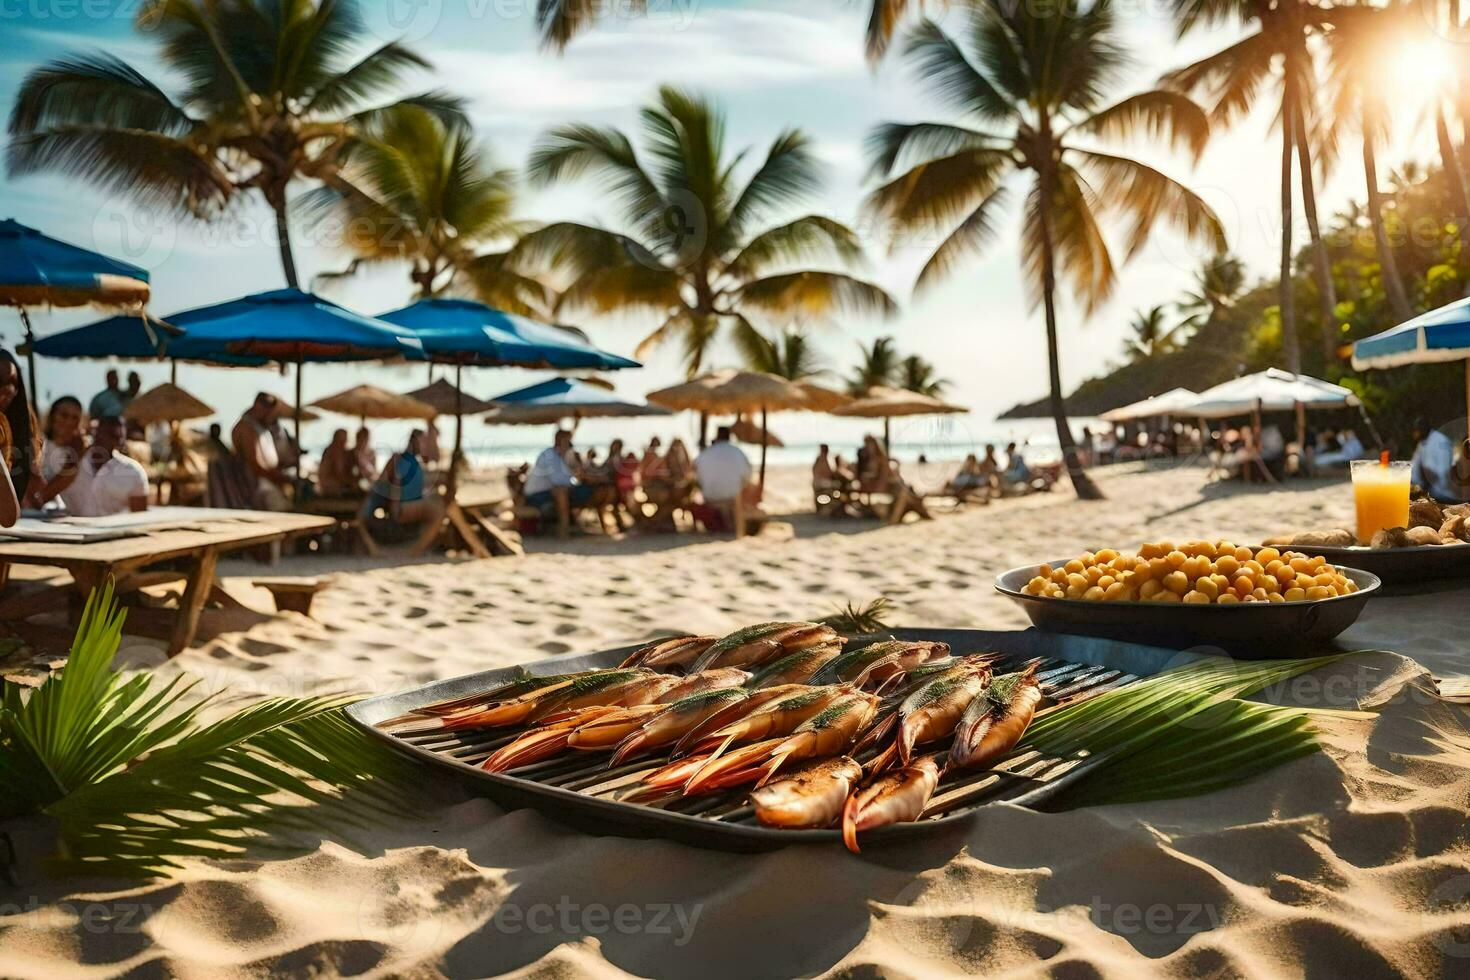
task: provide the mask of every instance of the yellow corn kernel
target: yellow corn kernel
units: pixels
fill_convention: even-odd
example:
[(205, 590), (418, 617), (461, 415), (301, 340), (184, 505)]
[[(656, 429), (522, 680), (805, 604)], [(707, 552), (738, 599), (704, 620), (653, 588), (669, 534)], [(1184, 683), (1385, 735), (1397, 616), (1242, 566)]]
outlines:
[(1051, 578), (1054, 570), (1052, 565), (1043, 563), (1038, 569), (1037, 573), (1038, 577), (1049, 579)]
[(1095, 585), (1086, 590), (1082, 598), (1089, 601), (1099, 601), (1105, 598), (1105, 590)]
[(1222, 556), (1216, 560), (1215, 565), (1216, 569), (1221, 573), (1227, 576), (1231, 576), (1240, 569), (1241, 563), (1235, 558), (1233, 554), (1228, 554)]
[(1226, 593), (1219, 596), (1217, 602), (1222, 605), (1227, 604), (1239, 604), (1242, 600), (1234, 594)]
[(1104, 599), (1110, 601), (1121, 601), (1130, 591), (1127, 586), (1120, 582), (1115, 582), (1105, 588), (1104, 595)]
[(1242, 568), (1248, 571), (1255, 576), (1260, 576), (1266, 573), (1265, 565), (1253, 559), (1249, 559), (1242, 563)]
[(1268, 592), (1267, 602), (1277, 603), (1286, 601), (1284, 596), (1279, 592)]
[(1084, 591), (1091, 584), (1086, 575), (1079, 573), (1072, 573), (1067, 576), (1067, 585), (1069, 589), (1080, 589)]
[(1257, 587), (1251, 591), (1252, 597), (1258, 601), (1268, 601), (1269, 594), (1269, 590), (1263, 587)]
[(1289, 602), (1295, 602), (1304, 601), (1306, 597), (1306, 590), (1298, 587), (1288, 588), (1284, 595), (1284, 601)]
[(1163, 578), (1163, 584), (1166, 589), (1181, 596), (1190, 590), (1190, 579), (1181, 571), (1173, 571)]
[(1085, 569), (1085, 564), (1078, 559), (1073, 558), (1066, 563), (1064, 567), (1069, 574), (1081, 574)]
[(1144, 580), (1139, 588), (1139, 596), (1146, 601), (1156, 596), (1161, 592), (1166, 591), (1162, 583), (1156, 579)]
[(1321, 586), (1316, 586), (1307, 590), (1305, 596), (1307, 600), (1318, 600), (1330, 598), (1334, 595), (1333, 591), (1329, 588)]
[(1107, 548), (1097, 551), (1094, 555), (1095, 562), (1105, 564), (1119, 557), (1119, 553), (1116, 549)]
[(1154, 601), (1159, 601), (1168, 603), (1181, 601), (1181, 596), (1177, 593), (1166, 589), (1156, 596)]
[(1197, 590), (1192, 590), (1183, 596), (1182, 601), (1189, 604), (1209, 604), (1213, 601), (1208, 595)]
[(1270, 562), (1281, 558), (1281, 553), (1275, 548), (1268, 547), (1262, 549), (1255, 554), (1255, 560), (1265, 565), (1269, 565)]
[[(1202, 575), (1195, 583), (1194, 589), (1190, 594), (1201, 594), (1205, 596), (1207, 601), (1212, 601), (1219, 596), (1219, 589), (1216, 583), (1211, 579)], [(1186, 602), (1189, 598), (1186, 594)]]

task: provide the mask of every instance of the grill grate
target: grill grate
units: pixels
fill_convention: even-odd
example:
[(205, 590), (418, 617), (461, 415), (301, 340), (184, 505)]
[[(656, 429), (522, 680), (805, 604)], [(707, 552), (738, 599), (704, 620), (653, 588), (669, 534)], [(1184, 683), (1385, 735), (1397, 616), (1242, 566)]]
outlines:
[[(644, 776), (669, 762), (667, 754), (646, 756), (609, 769), (607, 752), (572, 752), (501, 773), (487, 773), (477, 766), (521, 732), (474, 731), (459, 733), (404, 730), (390, 733), (374, 728), (373, 732), (412, 754), (435, 761), (482, 782), (493, 797), (505, 790), (513, 802), (530, 802), (563, 817), (576, 817), (578, 808), (607, 830), (643, 836), (667, 836), (698, 843), (747, 848), (778, 846), (800, 839), (839, 839), (836, 830), (790, 831), (759, 825), (748, 799), (749, 787), (673, 800), (638, 802), (620, 800), (620, 795), (638, 785)], [(864, 836), (864, 842), (886, 836), (903, 836), (929, 825), (960, 817), (990, 803), (1006, 801), (1033, 803), (1057, 791), (1088, 768), (1087, 756), (1060, 758), (1022, 749), (991, 770), (953, 774), (944, 778), (918, 822), (879, 829)], [(1135, 674), (1099, 665), (1042, 657), (1037, 670), (1043, 698), (1038, 714), (1138, 681)], [(577, 667), (615, 666), (625, 651), (614, 651), (581, 659)], [(996, 661), (996, 674), (1014, 671), (1034, 657), (1007, 655)], [(503, 678), (486, 675), (479, 689), (488, 689)], [(869, 761), (876, 749), (857, 756), (859, 762)], [(413, 703), (426, 704), (439, 698), (422, 696)]]

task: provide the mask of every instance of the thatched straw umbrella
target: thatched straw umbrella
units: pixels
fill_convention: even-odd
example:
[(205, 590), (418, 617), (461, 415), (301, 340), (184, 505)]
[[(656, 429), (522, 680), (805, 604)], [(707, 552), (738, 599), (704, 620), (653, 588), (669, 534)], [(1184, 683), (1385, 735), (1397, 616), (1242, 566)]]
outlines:
[(806, 393), (808, 400), (807, 409), (817, 412), (831, 412), (838, 408), (850, 404), (854, 399), (850, 396), (841, 392), (807, 381), (799, 381), (795, 383)]
[(882, 418), (884, 422), (884, 448), (887, 453), (890, 449), (889, 420), (894, 417), (922, 415), (968, 413), (968, 408), (947, 403), (939, 399), (911, 391), (883, 386), (873, 386), (861, 397), (844, 406), (831, 410), (832, 415), (847, 417)]
[[(647, 397), (649, 402), (674, 410), (691, 410), (709, 414), (760, 414), (760, 429), (766, 430), (768, 411), (791, 409), (810, 409), (812, 398), (799, 384), (771, 374), (749, 371), (721, 370), (704, 375), (682, 384), (650, 393)], [(762, 444), (760, 466), (760, 484), (763, 489), (766, 467), (766, 445)]]
[(416, 398), (387, 391), (371, 385), (360, 385), (339, 393), (311, 402), (312, 406), (345, 415), (355, 416), (364, 422), (367, 418), (382, 419), (411, 419), (432, 420), (438, 413), (434, 407)]
[(407, 393), (407, 395), (432, 407), (441, 415), (453, 415), (456, 423), (455, 437), (451, 459), (451, 472), (456, 471), (456, 465), (462, 454), (463, 416), (483, 413), (494, 407), (491, 403), (475, 397), (441, 377), (427, 386)]
[(305, 407), (298, 408), (282, 399), (277, 398), (278, 413), (280, 417), (294, 420), (298, 422), (309, 422), (319, 420), (322, 415)]
[(178, 422), (212, 416), (216, 413), (212, 407), (173, 383), (165, 382), (137, 396), (128, 406), (126, 413), (128, 419), (142, 426), (158, 422)]

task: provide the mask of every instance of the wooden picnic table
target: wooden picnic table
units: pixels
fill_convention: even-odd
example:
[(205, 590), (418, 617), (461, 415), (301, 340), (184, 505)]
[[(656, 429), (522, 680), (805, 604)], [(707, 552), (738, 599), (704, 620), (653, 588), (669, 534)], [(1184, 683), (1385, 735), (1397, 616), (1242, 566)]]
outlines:
[[(132, 536), (82, 543), (0, 539), (0, 566), (32, 565), (62, 568), (71, 575), (72, 583), (19, 594), (12, 586), (0, 599), (0, 621), (22, 620), (65, 605), (73, 595), (85, 596), (111, 578), (121, 596), (145, 586), (183, 579), (187, 582), (179, 606), (167, 630), (168, 651), (172, 657), (192, 643), (204, 605), (211, 600), (232, 607), (240, 606), (218, 584), (215, 571), (219, 555), (328, 529), (334, 524), (330, 518), (301, 514), (262, 512), (212, 512), (207, 508), (191, 508), (188, 517), (171, 516), (158, 526), (140, 526)], [(177, 559), (184, 566), (177, 570), (146, 571), (152, 566)]]

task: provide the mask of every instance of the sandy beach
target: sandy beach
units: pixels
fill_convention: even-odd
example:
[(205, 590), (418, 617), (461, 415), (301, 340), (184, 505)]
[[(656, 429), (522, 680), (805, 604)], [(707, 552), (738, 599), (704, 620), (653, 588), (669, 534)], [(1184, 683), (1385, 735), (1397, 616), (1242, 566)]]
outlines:
[[(1433, 679), (1470, 676), (1470, 632), (1461, 609), (1430, 597), (1403, 597), (1350, 637), (1383, 651), (1343, 660), (1284, 692), (1301, 703), (1340, 703), (1344, 692), (1374, 717), (1321, 722), (1325, 750), (1242, 787), (1202, 798), (1044, 814), (1002, 804), (918, 846), (851, 855), (839, 848), (794, 848), (753, 856), (583, 834), (530, 810), (508, 812), (426, 772), (421, 820), (316, 843), (298, 856), (190, 864), (178, 877), (136, 886), (74, 880), (0, 892), (0, 974), (19, 977), (454, 976), (784, 976), (807, 975), (1313, 976), (1464, 975), (1470, 953), (1470, 710), (1439, 699)], [(492, 667), (689, 631), (720, 632), (751, 621), (824, 616), (840, 603), (889, 596), (895, 624), (1020, 629), (1025, 617), (990, 589), (998, 570), (1106, 545), (1135, 546), (1144, 539), (1222, 537), (1248, 543), (1276, 531), (1346, 522), (1352, 501), (1342, 481), (1302, 481), (1278, 490), (1204, 485), (1203, 469), (1124, 466), (1099, 473), (1107, 501), (1079, 505), (1064, 491), (941, 514), (931, 523), (890, 528), (793, 513), (755, 539), (596, 537), (530, 542), (526, 558), (389, 566), (395, 559), (292, 558), (282, 573), (338, 573), (309, 618), (252, 615), (165, 664), (156, 644), (128, 639), (124, 656), (164, 675), (183, 670), (240, 698), (351, 688), (370, 695)], [(772, 510), (793, 509), (807, 497), (801, 470), (772, 471)], [(248, 581), (260, 568), (238, 560), (222, 568), (229, 589), (256, 610), (270, 607)]]

